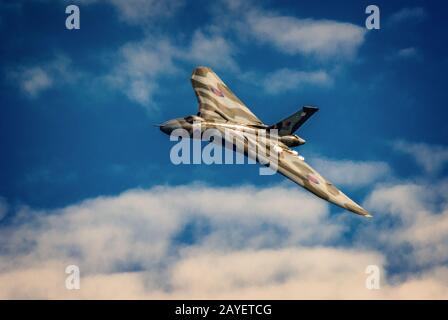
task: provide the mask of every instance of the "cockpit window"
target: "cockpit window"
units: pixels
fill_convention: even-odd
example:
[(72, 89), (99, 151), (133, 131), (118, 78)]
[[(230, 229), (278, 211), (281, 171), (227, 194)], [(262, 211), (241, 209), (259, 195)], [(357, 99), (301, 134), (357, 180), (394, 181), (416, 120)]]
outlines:
[(194, 122), (199, 122), (204, 120), (200, 117), (191, 115), (192, 116), (188, 116), (184, 118), (185, 120), (186, 121), (191, 124)]

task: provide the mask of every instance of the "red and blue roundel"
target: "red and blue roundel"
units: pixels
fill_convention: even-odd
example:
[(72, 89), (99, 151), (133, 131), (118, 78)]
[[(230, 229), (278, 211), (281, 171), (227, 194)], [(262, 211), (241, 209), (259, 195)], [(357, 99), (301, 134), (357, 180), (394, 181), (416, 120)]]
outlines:
[(308, 174), (307, 177), (308, 181), (310, 181), (310, 182), (315, 184), (319, 184), (319, 181), (317, 177), (312, 174)]
[(215, 88), (212, 86), (210, 86), (212, 92), (216, 95), (220, 97), (224, 97), (224, 94), (219, 89)]

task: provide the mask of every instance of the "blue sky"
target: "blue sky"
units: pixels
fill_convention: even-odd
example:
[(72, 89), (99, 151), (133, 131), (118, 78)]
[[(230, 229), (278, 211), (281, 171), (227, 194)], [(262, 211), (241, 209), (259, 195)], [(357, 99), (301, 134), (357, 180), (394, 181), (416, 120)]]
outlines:
[[(442, 254), (439, 260), (429, 264), (416, 262), (447, 247), (446, 179), (448, 156), (448, 135), (446, 121), (448, 54), (444, 13), (447, 7), (442, 1), (377, 1), (381, 14), (381, 29), (368, 31), (364, 26), (366, 1), (264, 1), (258, 2), (222, 1), (125, 1), (75, 1), (81, 10), (81, 30), (65, 30), (65, 1), (0, 1), (0, 31), (2, 42), (0, 54), (0, 224), (4, 234), (20, 235), (33, 224), (23, 220), (24, 211), (33, 216), (63, 215), (74, 206), (84, 207), (90, 201), (121, 199), (125, 193), (143, 190), (151, 200), (161, 187), (174, 198), (178, 188), (199, 188), (213, 203), (217, 192), (233, 194), (231, 190), (252, 190), (256, 195), (272, 188), (292, 189), (310, 205), (306, 208), (291, 200), (297, 215), (311, 215), (317, 210), (315, 227), (320, 224), (340, 231), (336, 238), (287, 239), (288, 249), (301, 250), (328, 245), (331, 250), (371, 250), (387, 273), (408, 279), (446, 267), (448, 256)], [(267, 124), (273, 124), (306, 104), (316, 105), (321, 109), (298, 133), (308, 141), (299, 150), (312, 165), (373, 214), (376, 220), (370, 224), (333, 206), (321, 205), (280, 176), (259, 176), (257, 166), (191, 165), (174, 166), (169, 159), (170, 141), (153, 124), (197, 112), (197, 102), (189, 81), (191, 72), (196, 65), (211, 66), (235, 93)], [(196, 208), (187, 210), (189, 219), (177, 221), (177, 229), (170, 231), (169, 252), (178, 252), (180, 245), (202, 246), (206, 239), (219, 237), (221, 229), (210, 216), (214, 210)], [(412, 238), (424, 233), (416, 229), (416, 220), (429, 228), (438, 224), (440, 238), (413, 243)], [(269, 218), (257, 230), (278, 235), (286, 226)], [(285, 251), (283, 239), (257, 244), (255, 252), (273, 247)], [(145, 259), (114, 270), (152, 270)], [(22, 247), (8, 244), (1, 252), (20, 260)], [(251, 243), (255, 230), (241, 228), (239, 236)], [(388, 236), (370, 237), (379, 232), (398, 235), (393, 241)], [(42, 230), (33, 230), (33, 240), (38, 242)], [(91, 266), (89, 272), (95, 275), (105, 271)], [(150, 202), (145, 212), (159, 206)], [(446, 282), (438, 292), (447, 293)], [(47, 260), (53, 260), (58, 255), (53, 252)], [(371, 245), (362, 244), (364, 239), (372, 241)], [(74, 257), (64, 252), (64, 259)], [(243, 248), (231, 246), (233, 252)], [(222, 247), (214, 246), (214, 254)]]

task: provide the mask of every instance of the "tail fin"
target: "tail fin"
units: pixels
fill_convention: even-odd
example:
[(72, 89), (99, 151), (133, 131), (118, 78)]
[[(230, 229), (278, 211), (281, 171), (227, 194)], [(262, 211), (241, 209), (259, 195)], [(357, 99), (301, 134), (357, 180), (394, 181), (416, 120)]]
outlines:
[(317, 107), (308, 106), (304, 106), (303, 108), (295, 113), (274, 125), (270, 126), (269, 129), (277, 129), (280, 136), (284, 136), (293, 134), (296, 130), (300, 128), (313, 114), (319, 110)]

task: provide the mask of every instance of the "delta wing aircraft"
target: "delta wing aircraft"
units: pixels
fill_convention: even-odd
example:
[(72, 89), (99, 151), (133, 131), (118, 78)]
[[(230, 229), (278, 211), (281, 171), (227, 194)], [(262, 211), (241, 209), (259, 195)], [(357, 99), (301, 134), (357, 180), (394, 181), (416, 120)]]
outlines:
[[(209, 67), (198, 67), (192, 73), (191, 82), (199, 103), (199, 112), (195, 115), (170, 120), (160, 125), (160, 130), (169, 135), (176, 129), (186, 129), (191, 136), (194, 123), (200, 123), (202, 130), (213, 128), (221, 132), (227, 130), (233, 132), (236, 136), (244, 134), (244, 150), (236, 150), (244, 153), (248, 156), (254, 156), (255, 160), (265, 165), (272, 161), (268, 156), (264, 163), (256, 156), (248, 152), (248, 145), (251, 143), (276, 153), (276, 168), (279, 173), (321, 198), (359, 215), (366, 217), (372, 217), (367, 211), (348, 197), (305, 162), (303, 157), (291, 148), (304, 144), (305, 140), (294, 134), (319, 108), (305, 105), (302, 109), (276, 124), (269, 126), (265, 124), (252, 113), (232, 92), (216, 74)], [(263, 136), (267, 139), (255, 139), (259, 136)], [(274, 137), (271, 131), (278, 132)]]

